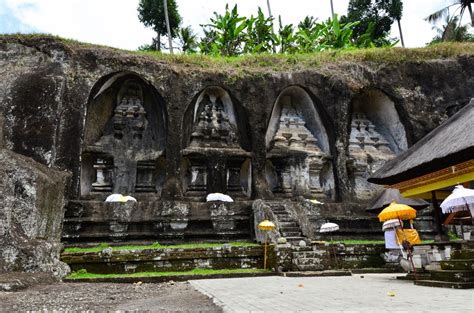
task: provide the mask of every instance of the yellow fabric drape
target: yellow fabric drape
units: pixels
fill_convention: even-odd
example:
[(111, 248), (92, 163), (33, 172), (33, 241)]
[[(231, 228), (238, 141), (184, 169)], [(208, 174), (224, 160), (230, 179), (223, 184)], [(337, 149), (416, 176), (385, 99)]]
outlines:
[(421, 243), (421, 240), (418, 233), (416, 229), (397, 229), (396, 233), (397, 241), (398, 244), (401, 244), (402, 241), (406, 239), (410, 244), (417, 244)]

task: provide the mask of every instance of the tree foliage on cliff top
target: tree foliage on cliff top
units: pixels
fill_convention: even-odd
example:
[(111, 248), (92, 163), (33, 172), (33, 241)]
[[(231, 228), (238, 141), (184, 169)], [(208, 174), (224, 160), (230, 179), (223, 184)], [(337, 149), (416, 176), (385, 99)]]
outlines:
[(407, 62), (420, 62), (432, 60), (454, 58), (461, 55), (474, 55), (474, 44), (453, 42), (436, 44), (428, 47), (407, 49), (394, 47), (390, 48), (379, 48), (344, 50), (336, 50), (302, 54), (285, 55), (281, 54), (248, 54), (237, 57), (230, 57), (195, 55), (173, 55), (157, 52), (131, 51), (85, 43), (50, 35), (38, 34), (9, 34), (0, 36), (0, 42), (17, 42), (24, 45), (44, 49), (50, 46), (58, 49), (71, 50), (96, 50), (98, 55), (103, 55), (109, 52), (115, 57), (136, 57), (138, 64), (141, 57), (180, 66), (179, 65), (217, 71), (271, 71), (302, 70), (321, 67), (326, 64), (336, 64), (349, 62), (356, 63), (399, 64)]

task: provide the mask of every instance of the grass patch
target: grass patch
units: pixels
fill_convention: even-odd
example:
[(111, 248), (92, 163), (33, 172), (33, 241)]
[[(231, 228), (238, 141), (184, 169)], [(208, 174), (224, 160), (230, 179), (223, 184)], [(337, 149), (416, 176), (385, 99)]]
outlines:
[(222, 269), (218, 270), (210, 269), (194, 269), (190, 271), (172, 272), (142, 272), (126, 274), (102, 274), (88, 273), (85, 269), (81, 269), (68, 275), (66, 278), (71, 279), (103, 278), (123, 278), (146, 277), (152, 277), (175, 276), (180, 276), (184, 275), (199, 276), (211, 275), (222, 274), (228, 274), (251, 273), (260, 273), (269, 272), (262, 269)]
[(386, 242), (383, 240), (336, 240), (332, 241), (326, 241), (329, 243), (334, 243), (347, 244), (355, 245), (374, 244), (383, 244)]
[(109, 51), (123, 53), (123, 56), (131, 55), (148, 57), (159, 61), (186, 67), (200, 68), (222, 72), (229, 72), (229, 75), (240, 75), (247, 72), (260, 72), (264, 70), (268, 72), (279, 72), (287, 70), (297, 71), (312, 68), (319, 68), (326, 64), (350, 62), (355, 63), (398, 64), (406, 62), (417, 62), (456, 57), (460, 55), (474, 55), (474, 43), (458, 43), (454, 42), (442, 43), (422, 48), (397, 48), (399, 47), (341, 50), (331, 50), (307, 54), (250, 54), (233, 57), (209, 56), (197, 54), (189, 55), (177, 54), (171, 55), (167, 53), (139, 51), (132, 51), (81, 42), (74, 40), (46, 34), (2, 34), (0, 40), (12, 42), (16, 41), (31, 46), (56, 42), (72, 49), (97, 49)]
[[(326, 243), (335, 244), (340, 244), (357, 245), (376, 244), (385, 244), (385, 241), (383, 240), (335, 240), (331, 241), (325, 241)], [(432, 243), (435, 241), (433, 240), (422, 240), (421, 243), (424, 244)]]
[[(64, 250), (64, 253), (76, 253), (99, 252), (110, 247), (113, 251), (132, 250), (160, 249), (190, 249), (211, 248), (223, 247), (223, 243), (191, 243), (171, 245), (163, 245), (157, 242), (149, 245), (131, 245), (111, 246), (105, 243), (102, 243), (96, 246), (83, 248), (84, 247), (69, 247)], [(230, 242), (230, 247), (249, 247), (260, 246), (259, 244), (248, 242)]]

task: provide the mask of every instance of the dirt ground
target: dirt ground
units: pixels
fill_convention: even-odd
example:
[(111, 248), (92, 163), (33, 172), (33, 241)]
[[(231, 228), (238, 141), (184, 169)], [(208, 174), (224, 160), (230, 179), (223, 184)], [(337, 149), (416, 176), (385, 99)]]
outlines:
[(197, 291), (186, 282), (168, 282), (159, 284), (143, 284), (137, 283), (131, 284), (95, 283), (59, 283), (33, 286), (25, 290), (14, 292), (0, 292), (0, 312), (26, 312), (83, 311), (127, 311), (180, 312), (192, 311), (209, 312), (222, 312), (222, 309), (217, 306), (206, 296)]

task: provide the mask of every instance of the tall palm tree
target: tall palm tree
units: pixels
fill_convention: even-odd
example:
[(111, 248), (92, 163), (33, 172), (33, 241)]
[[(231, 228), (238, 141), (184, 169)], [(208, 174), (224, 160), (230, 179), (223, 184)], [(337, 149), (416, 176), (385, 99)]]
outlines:
[[(273, 19), (273, 17), (271, 11), (270, 0), (267, 0), (267, 5), (268, 9), (269, 17)], [(272, 19), (272, 33), (274, 33), (274, 24)], [(273, 50), (274, 54), (276, 51), (276, 47), (274, 43), (273, 45)]]
[(334, 13), (335, 15), (334, 11), (333, 0), (330, 0), (331, 10), (331, 19), (334, 19)]
[(405, 48), (404, 40), (402, 30), (401, 24), (401, 20), (403, 9), (403, 4), (401, 0), (391, 0), (391, 5), (392, 5), (390, 10), (391, 10), (393, 15), (397, 22), (399, 30), (401, 43), (403, 48)]
[(470, 14), (471, 22), (471, 24), (474, 28), (474, 13), (472, 7), (474, 4), (474, 0), (451, 0), (451, 4), (431, 14), (427, 17), (424, 19), (432, 23), (436, 23), (437, 22), (449, 14), (449, 9), (453, 6), (457, 6), (459, 7), (455, 10), (460, 10), (459, 14), (460, 16), (459, 22), (461, 22), (464, 13), (466, 9), (467, 8)]
[(181, 48), (183, 53), (194, 53), (197, 46), (197, 36), (193, 31), (191, 27), (192, 26), (186, 26), (188, 27), (180, 28), (179, 33), (179, 37), (181, 44)]
[(471, 42), (474, 40), (474, 36), (469, 33), (467, 24), (463, 26), (459, 25), (459, 16), (450, 16), (448, 15), (445, 20), (445, 24), (440, 27), (433, 27), (437, 32), (437, 36), (433, 39), (431, 43), (443, 42), (450, 41), (466, 42)]
[(173, 54), (172, 37), (170, 26), (168, 11), (167, 0), (163, 0), (164, 11), (166, 24), (168, 34), (169, 44), (170, 53)]

